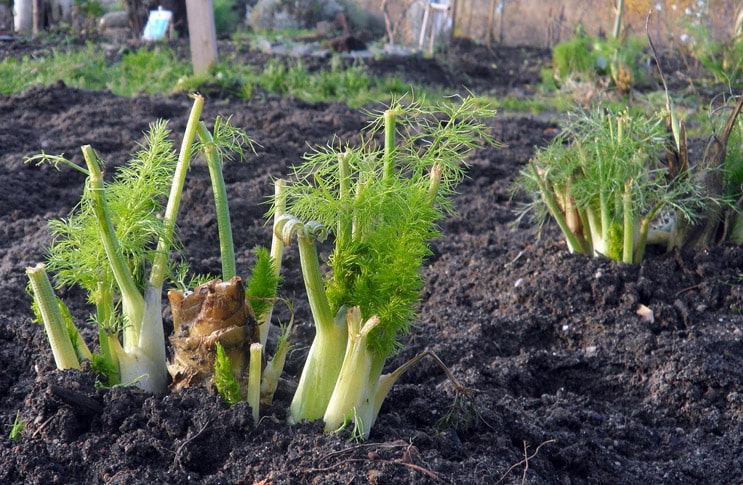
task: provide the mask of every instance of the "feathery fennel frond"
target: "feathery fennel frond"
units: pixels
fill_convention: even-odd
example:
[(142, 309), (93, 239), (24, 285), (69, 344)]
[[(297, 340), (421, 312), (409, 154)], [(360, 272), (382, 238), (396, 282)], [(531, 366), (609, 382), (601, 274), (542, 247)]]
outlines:
[(246, 286), (246, 294), (248, 301), (252, 308), (257, 321), (261, 323), (266, 313), (272, 306), (272, 301), (276, 296), (279, 284), (281, 280), (281, 276), (277, 274), (274, 268), (274, 261), (267, 249), (259, 246), (256, 250), (256, 261), (249, 279)]

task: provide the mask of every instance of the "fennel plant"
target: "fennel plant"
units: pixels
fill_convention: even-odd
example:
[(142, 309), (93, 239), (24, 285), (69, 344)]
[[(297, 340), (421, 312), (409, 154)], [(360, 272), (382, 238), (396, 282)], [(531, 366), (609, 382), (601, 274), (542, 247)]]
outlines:
[[(203, 98), (195, 96), (180, 153), (174, 151), (164, 120), (153, 124), (145, 142), (128, 165), (123, 166), (108, 184), (103, 178), (103, 163), (90, 146), (81, 147), (87, 167), (81, 167), (60, 156), (37, 155), (28, 159), (39, 163), (48, 162), (71, 166), (87, 177), (82, 199), (67, 219), (49, 221), (54, 238), (48, 257), (48, 267), (55, 273), (58, 285), (78, 285), (84, 289), (95, 306), (101, 352), (93, 360), (111, 383), (132, 383), (151, 392), (162, 392), (167, 386), (165, 343), (162, 316), (162, 287), (170, 268), (168, 253), (173, 246), (175, 221), (192, 151), (196, 128), (203, 104)], [(58, 367), (79, 367), (79, 358), (70, 352), (81, 340), (64, 336), (66, 329), (61, 329), (59, 317), (65, 312), (63, 303), (53, 295), (44, 264), (26, 270), (34, 293), (35, 304), (46, 327)], [(58, 353), (67, 355), (63, 361), (56, 357)]]
[[(467, 170), (464, 159), (470, 152), (487, 143), (494, 143), (481, 119), (493, 115), (491, 110), (478, 106), (472, 96), (430, 110), (418, 101), (405, 106), (398, 100), (371, 122), (360, 147), (325, 148), (306, 155), (306, 160), (294, 169), (293, 179), (275, 199), (286, 203), (286, 213), (277, 218), (274, 231), (287, 244), (296, 238), (304, 281), (316, 331), (290, 410), (290, 422), (324, 419), (326, 431), (336, 431), (352, 420), (358, 437), (365, 438), (373, 426), (383, 400), (401, 373), (382, 374), (386, 359), (400, 347), (400, 337), (408, 332), (416, 315), (423, 282), (420, 269), (429, 253), (429, 241), (439, 235), (436, 223), (452, 210), (451, 196)], [(330, 272), (322, 272), (317, 245), (331, 235), (333, 247), (327, 262)]]
[(589, 113), (582, 111), (572, 113), (563, 132), (545, 148), (539, 150), (517, 179), (515, 187), (525, 189), (532, 199), (521, 215), (534, 209), (541, 224), (549, 215), (556, 221), (564, 236), (570, 251), (593, 256), (601, 255), (630, 264), (637, 264), (642, 261), (648, 242), (663, 242), (668, 240), (669, 229), (658, 224), (658, 217), (665, 212), (675, 211), (680, 219), (693, 220), (704, 205), (711, 201), (686, 173), (672, 173), (662, 159), (667, 143), (664, 113), (648, 116), (597, 108)]

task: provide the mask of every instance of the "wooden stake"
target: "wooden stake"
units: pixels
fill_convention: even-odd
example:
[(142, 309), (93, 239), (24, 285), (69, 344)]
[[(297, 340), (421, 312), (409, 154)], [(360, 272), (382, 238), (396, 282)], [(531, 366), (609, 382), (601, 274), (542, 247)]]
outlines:
[(211, 67), (216, 65), (218, 58), (216, 38), (216, 30), (212, 0), (186, 0), (189, 34), (192, 62), (194, 73), (198, 75), (207, 73)]

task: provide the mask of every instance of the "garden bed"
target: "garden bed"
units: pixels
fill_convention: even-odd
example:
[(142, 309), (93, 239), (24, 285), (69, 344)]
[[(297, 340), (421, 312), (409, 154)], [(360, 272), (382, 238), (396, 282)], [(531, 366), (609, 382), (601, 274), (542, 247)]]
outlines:
[[(473, 392), (475, 407), (453, 408), (455, 393), (442, 371), (430, 361), (417, 365), (392, 389), (368, 441), (357, 444), (344, 435), (324, 435), (320, 424), (286, 425), (289, 391), (282, 388), (256, 428), (246, 403), (229, 407), (203, 388), (152, 396), (132, 388), (96, 389), (92, 372), (56, 371), (41, 326), (32, 324), (24, 269), (43, 259), (50, 239), (45, 220), (66, 215), (79, 198), (82, 176), (23, 164), (23, 157), (43, 151), (80, 160), (80, 145), (91, 144), (112, 167), (125, 162), (151, 121), (164, 117), (173, 133), (183, 133), (191, 101), (184, 95), (120, 98), (105, 92), (85, 92), (59, 84), (0, 99), (0, 228), (0, 359), (1, 483), (394, 483), (736, 483), (743, 480), (743, 286), (743, 249), (736, 246), (714, 247), (695, 254), (669, 254), (651, 249), (641, 267), (569, 254), (556, 227), (550, 227), (539, 241), (534, 227), (514, 223), (521, 195), (511, 198), (511, 182), (535, 151), (555, 135), (559, 114), (504, 113), (487, 122), (505, 147), (479, 150), (471, 159), (472, 166), (455, 199), (457, 213), (440, 225), (444, 236), (434, 241), (424, 271), (426, 283), (417, 324), (401, 352), (388, 363), (392, 368), (425, 349), (434, 351)], [(257, 92), (251, 100), (207, 98), (203, 119), (224, 115), (260, 144), (247, 163), (225, 165), (225, 176), (232, 212), (238, 271), (250, 268), (256, 245), (269, 245), (271, 231), (264, 218), (273, 178), (285, 176), (309, 146), (326, 145), (334, 138), (353, 143), (368, 119), (361, 112), (336, 103), (311, 103)], [(528, 96), (550, 56), (545, 50), (512, 48), (494, 52), (468, 47), (440, 60), (370, 61), (370, 72), (402, 74), (408, 82), (451, 90), (471, 89), (501, 94), (518, 90)], [(207, 166), (198, 162), (189, 174), (179, 221), (179, 232), (194, 272), (219, 273), (218, 239)], [(313, 334), (294, 247), (286, 252), (284, 294), (295, 304), (296, 326), (285, 373), (287, 381), (297, 380)], [(80, 321), (92, 312), (81, 291), (71, 287), (62, 295)], [(8, 436), (17, 411), (26, 424), (20, 440), (12, 442)], [(653, 310), (654, 319), (642, 318), (637, 312), (641, 304)], [(290, 315), (283, 309), (275, 317), (286, 322)], [(84, 336), (93, 342), (92, 328)]]

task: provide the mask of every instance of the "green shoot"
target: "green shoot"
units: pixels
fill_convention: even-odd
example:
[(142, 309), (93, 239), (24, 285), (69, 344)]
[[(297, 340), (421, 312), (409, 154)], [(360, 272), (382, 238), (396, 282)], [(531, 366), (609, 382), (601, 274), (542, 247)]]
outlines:
[(273, 301), (276, 295), (281, 278), (276, 271), (277, 264), (267, 249), (262, 247), (256, 247), (256, 261), (252, 271), (251, 276), (247, 284), (246, 294), (256, 319), (259, 325), (268, 324), (267, 318), (273, 305)]
[(38, 310), (40, 320), (43, 324), (50, 344), (57, 369), (80, 369), (80, 362), (77, 355), (62, 312), (60, 306), (48, 277), (43, 263), (39, 263), (35, 267), (26, 269), (34, 295), (34, 305)]
[[(285, 188), (286, 213), (277, 220), (275, 231), (287, 245), (293, 239), (297, 240), (302, 271), (316, 331), (290, 410), (290, 421), (325, 419), (326, 431), (334, 431), (357, 416), (355, 424), (366, 438), (379, 408), (365, 408), (380, 388), (379, 381), (386, 359), (400, 347), (399, 338), (407, 333), (415, 317), (423, 281), (419, 271), (429, 252), (428, 242), (439, 234), (435, 223), (451, 210), (450, 196), (464, 175), (466, 154), (487, 143), (494, 143), (480, 119), (491, 116), (494, 112), (476, 105), (474, 98), (469, 97), (439, 106), (438, 112), (425, 109), (422, 103), (414, 102), (407, 106), (397, 101), (370, 124), (361, 147), (319, 150), (306, 156), (306, 162), (294, 169), (294, 181)], [(333, 235), (334, 246), (327, 263), (332, 272), (322, 273), (316, 245), (328, 235)], [(382, 134), (383, 146), (379, 147), (374, 140)]]
[(205, 156), (210, 173), (217, 217), (222, 265), (222, 279), (226, 281), (237, 275), (228, 202), (222, 170), (222, 166), (224, 159), (232, 154), (238, 154), (242, 160), (244, 154), (243, 147), (247, 146), (252, 150), (253, 142), (245, 133), (231, 126), (229, 120), (215, 119), (213, 134), (209, 132), (203, 122), (198, 124), (197, 130), (200, 141), (200, 150)]
[(20, 418), (20, 411), (17, 411), (13, 422), (11, 428), (9, 435), (9, 439), (13, 441), (17, 441), (21, 439), (23, 431), (25, 427), (25, 421)]
[(216, 342), (216, 355), (214, 369), (213, 383), (218, 393), (227, 404), (234, 404), (240, 401), (240, 385), (233, 372), (232, 364), (223, 347), (219, 342)]
[(291, 330), (293, 326), (293, 316), (289, 323), (281, 328), (281, 332), (276, 347), (273, 358), (267, 364), (263, 372), (260, 391), (261, 403), (265, 405), (271, 405), (282, 372), (284, 367), (287, 354), (291, 347), (290, 340)]
[(247, 401), (251, 408), (254, 425), (257, 426), (260, 415), (261, 387), (261, 382), (263, 347), (260, 343), (252, 343), (250, 346), (250, 358), (248, 378)]

